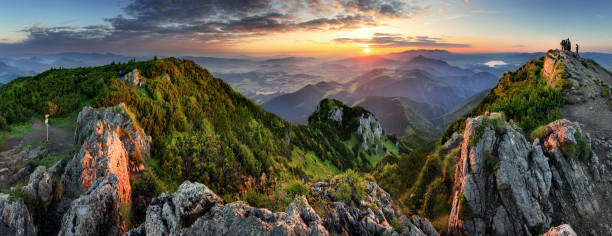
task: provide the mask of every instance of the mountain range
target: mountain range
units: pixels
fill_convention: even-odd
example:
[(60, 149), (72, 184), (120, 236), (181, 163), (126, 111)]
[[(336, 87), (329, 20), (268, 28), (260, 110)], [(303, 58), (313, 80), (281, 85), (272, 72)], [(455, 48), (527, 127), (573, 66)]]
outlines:
[[(315, 109), (317, 101), (327, 97), (337, 99), (349, 104), (364, 106), (380, 118), (384, 128), (387, 132), (402, 136), (415, 133), (430, 137), (436, 137), (442, 128), (446, 125), (440, 117), (448, 112), (472, 96), (482, 91), (487, 90), (496, 84), (497, 78), (488, 72), (478, 72), (453, 66), (441, 60), (429, 58), (419, 55), (404, 63), (396, 69), (374, 69), (356, 77), (346, 83), (324, 82), (308, 85), (295, 92), (279, 96), (263, 104), (264, 108), (294, 123), (305, 123), (307, 115)], [(452, 114), (461, 115), (461, 112), (453, 112), (448, 120), (453, 120)], [(430, 114), (423, 117), (414, 114)]]

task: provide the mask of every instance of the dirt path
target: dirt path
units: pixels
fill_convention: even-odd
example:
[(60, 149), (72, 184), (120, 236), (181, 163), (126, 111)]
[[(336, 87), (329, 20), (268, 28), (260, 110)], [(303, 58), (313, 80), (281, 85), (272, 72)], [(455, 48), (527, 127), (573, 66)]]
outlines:
[[(26, 145), (30, 145), (35, 146), (43, 144), (46, 138), (46, 128), (44, 122), (34, 116), (32, 119), (31, 133), (30, 131), (21, 138), (16, 138), (7, 140), (4, 147), (0, 150), (3, 151), (9, 150), (12, 148), (20, 144)], [(49, 128), (49, 141), (52, 143), (49, 147), (50, 154), (54, 155), (65, 154), (72, 148), (73, 144), (73, 140), (74, 130), (64, 129), (66, 128), (61, 128), (50, 125)]]
[[(585, 80), (585, 86), (584, 88), (585, 94), (582, 99), (586, 99), (586, 102), (565, 105), (562, 110), (563, 117), (571, 121), (578, 121), (583, 125), (583, 129), (590, 134), (593, 139), (594, 149), (599, 157), (612, 157), (609, 152), (612, 144), (612, 112), (610, 104), (610, 98), (601, 96), (601, 92), (602, 86), (587, 83), (587, 80), (598, 79), (608, 84), (612, 85), (612, 75), (592, 63), (588, 68), (583, 67), (576, 61), (570, 61), (574, 64), (566, 64), (566, 67), (573, 70), (572, 74), (580, 76)], [(590, 90), (595, 92), (588, 92)]]

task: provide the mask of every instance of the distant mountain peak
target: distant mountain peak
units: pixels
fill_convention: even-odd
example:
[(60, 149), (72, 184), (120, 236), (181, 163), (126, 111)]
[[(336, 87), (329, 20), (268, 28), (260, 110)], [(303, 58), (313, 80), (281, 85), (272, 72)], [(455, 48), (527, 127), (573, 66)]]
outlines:
[(429, 58), (422, 55), (418, 55), (408, 62), (411, 63), (424, 63), (442, 65), (448, 65), (448, 63), (442, 60)]

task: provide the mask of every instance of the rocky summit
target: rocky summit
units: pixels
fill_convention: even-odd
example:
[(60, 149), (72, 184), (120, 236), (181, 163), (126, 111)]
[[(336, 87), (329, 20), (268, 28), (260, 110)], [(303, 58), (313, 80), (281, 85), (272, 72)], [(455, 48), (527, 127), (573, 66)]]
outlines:
[[(606, 235), (612, 234), (611, 215), (605, 204), (611, 201), (609, 174), (610, 167), (600, 163), (598, 156), (591, 148), (591, 140), (589, 134), (583, 131), (579, 123), (563, 119), (555, 121), (542, 128), (530, 142), (524, 137), (520, 128), (505, 119), (502, 114), (492, 113), (467, 120), (455, 175), (455, 189), (449, 223), (449, 232), (454, 235), (518, 235), (541, 234), (552, 226), (564, 224), (580, 226), (576, 229), (579, 234)], [(546, 235), (572, 235), (570, 226), (566, 234), (550, 232)]]

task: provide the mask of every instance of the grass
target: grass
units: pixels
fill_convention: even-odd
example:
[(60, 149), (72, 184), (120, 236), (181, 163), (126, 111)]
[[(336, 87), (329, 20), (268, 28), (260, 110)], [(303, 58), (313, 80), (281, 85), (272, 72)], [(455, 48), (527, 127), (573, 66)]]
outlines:
[(581, 134), (577, 129), (574, 134), (575, 139), (576, 143), (567, 142), (567, 141), (562, 144), (561, 145), (561, 149), (564, 155), (569, 158), (573, 159), (577, 159), (581, 156), (583, 160), (587, 160), (590, 156), (590, 151), (589, 151), (587, 142), (584, 138), (583, 139)]
[(303, 170), (306, 179), (314, 181), (320, 181), (325, 179), (333, 175), (340, 173), (340, 170), (332, 164), (329, 160), (323, 161), (312, 151), (305, 152), (301, 149), (297, 147), (294, 147), (291, 153), (291, 157), (288, 163), (288, 167), (292, 169), (299, 169)]
[(48, 156), (38, 160), (29, 160), (27, 164), (31, 166), (36, 167), (42, 165), (46, 167), (47, 168), (49, 168), (61, 160), (67, 161), (72, 155), (68, 154), (64, 154), (66, 155)]
[(494, 174), (494, 176), (497, 176), (497, 171), (499, 167), (499, 161), (498, 157), (494, 156), (494, 155), (487, 151), (485, 151), (486, 162), (485, 169), (489, 172)]
[(57, 117), (50, 117), (49, 120), (49, 124), (56, 127), (66, 129), (72, 130), (76, 129), (76, 120), (80, 110), (76, 110), (68, 114)]
[(32, 120), (28, 120), (28, 121), (22, 123), (18, 123), (9, 125), (8, 129), (9, 131), (8, 137), (9, 139), (18, 138), (22, 138), (27, 134), (32, 133)]
[(542, 125), (533, 130), (530, 135), (531, 139), (531, 140), (535, 140), (535, 138), (537, 138), (541, 139), (545, 137), (548, 133), (547, 127), (546, 125)]
[(487, 128), (491, 126), (495, 129), (496, 134), (501, 135), (505, 134), (507, 126), (507, 124), (505, 121), (505, 116), (502, 114), (501, 116), (493, 117), (483, 117), (482, 119), (482, 123), (476, 128), (472, 137), (470, 141), (470, 145), (475, 145), (480, 139), (484, 133), (486, 128)]
[(8, 132), (5, 132), (0, 130), (0, 150), (2, 150), (3, 149), (5, 144), (6, 144), (6, 142), (9, 138), (9, 136)]

